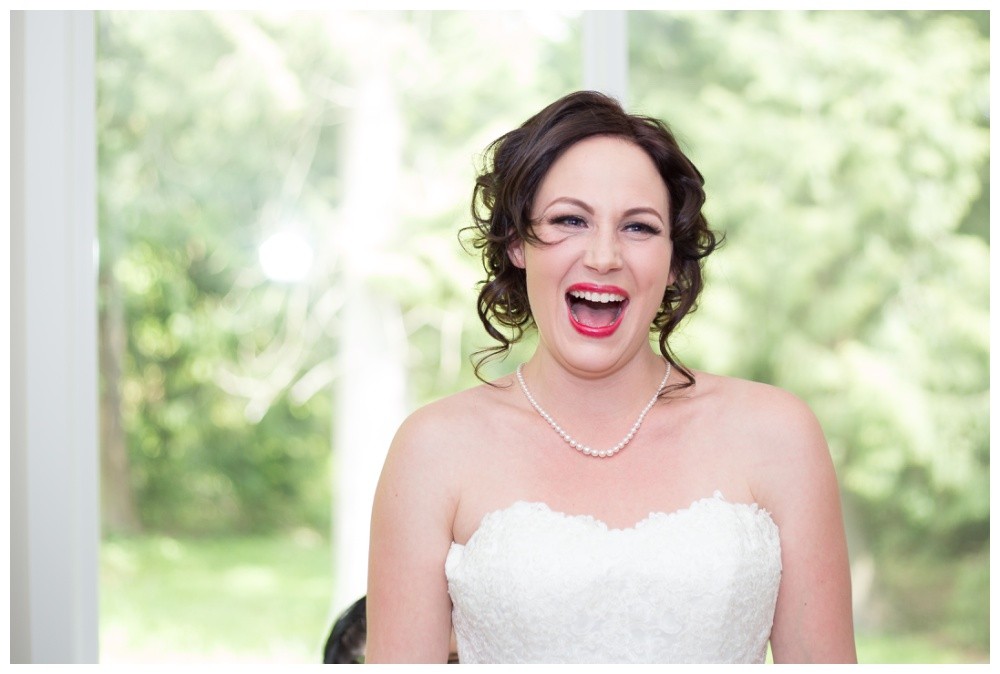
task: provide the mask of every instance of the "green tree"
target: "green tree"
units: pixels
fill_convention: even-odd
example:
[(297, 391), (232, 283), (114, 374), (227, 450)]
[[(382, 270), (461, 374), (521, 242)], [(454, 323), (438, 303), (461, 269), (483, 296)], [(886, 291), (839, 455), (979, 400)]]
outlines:
[[(330, 288), (313, 285), (286, 287), (266, 282), (256, 263), (256, 246), (265, 234), (289, 219), (322, 223), (329, 213), (324, 201), (337, 185), (337, 109), (331, 94), (343, 63), (311, 22), (267, 26), (240, 14), (168, 13), (99, 14), (98, 103), (101, 310), (104, 342), (123, 344), (123, 351), (102, 353), (103, 389), (108, 409), (120, 409), (123, 436), (117, 444), (106, 429), (105, 452), (127, 448), (108, 464), (129, 465), (127, 475), (105, 485), (106, 502), (126, 503), (133, 492), (142, 524), (160, 529), (188, 531), (266, 529), (294, 521), (322, 525), (328, 518), (328, 484), (329, 394), (291, 396), (286, 372), (292, 362), (300, 375), (324, 359), (321, 339), (312, 351), (298, 352), (291, 343), (301, 336), (330, 330)], [(323, 175), (322, 189), (307, 191), (300, 178), (309, 169)], [(264, 373), (251, 381), (238, 365), (252, 359)], [(277, 51), (265, 26), (288, 43), (288, 51)], [(134, 528), (126, 521), (105, 520), (107, 530)], [(307, 99), (305, 90), (328, 94)]]
[[(127, 532), (141, 526), (188, 532), (274, 528), (292, 520), (322, 525), (328, 516), (331, 383), (336, 379), (347, 261), (359, 254), (353, 242), (372, 236), (377, 225), (345, 213), (348, 145), (344, 130), (370, 61), (388, 69), (405, 122), (400, 192), (382, 195), (400, 215), (395, 238), (376, 248), (364, 264), (365, 286), (399, 305), (409, 348), (406, 355), (413, 405), (475, 382), (466, 355), (483, 343), (472, 299), (478, 264), (462, 250), (456, 232), (466, 225), (474, 166), (487, 142), (559, 93), (574, 88), (580, 67), (573, 17), (553, 15), (544, 26), (515, 13), (416, 12), (244, 13), (114, 13), (99, 14), (98, 111), (100, 169), (101, 289), (105, 528)], [(298, 285), (268, 282), (256, 262), (257, 245), (269, 232), (295, 224), (317, 249), (313, 272)], [(496, 86), (497, 81), (517, 84), (516, 96)]]
[[(708, 12), (638, 14), (632, 22), (633, 83), (638, 108), (673, 122), (706, 177), (710, 221), (727, 234), (727, 246), (709, 262), (709, 288), (677, 347), (702, 367), (784, 386), (808, 400), (824, 423), (852, 518), (885, 570), (914, 555), (984, 564), (989, 544), (988, 363), (988, 37), (979, 29), (984, 13), (836, 12)], [(978, 585), (980, 625), (986, 626), (986, 588)], [(983, 646), (985, 632), (979, 628), (972, 640)]]

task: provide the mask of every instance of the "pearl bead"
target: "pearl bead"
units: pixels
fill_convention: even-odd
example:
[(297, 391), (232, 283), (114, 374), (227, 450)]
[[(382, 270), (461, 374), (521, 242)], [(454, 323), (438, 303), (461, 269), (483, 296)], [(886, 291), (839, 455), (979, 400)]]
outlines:
[(528, 389), (522, 374), (523, 363), (516, 368), (516, 377), (525, 396), (531, 405), (559, 436), (573, 448), (585, 455), (600, 458), (605, 458), (613, 456), (627, 445), (638, 431), (645, 417), (655, 403), (669, 378), (671, 371), (671, 363), (667, 362), (666, 372), (659, 386), (653, 396), (639, 415), (626, 436), (611, 449), (601, 451), (595, 450), (577, 441), (558, 425), (550, 415), (544, 411), (531, 394)]

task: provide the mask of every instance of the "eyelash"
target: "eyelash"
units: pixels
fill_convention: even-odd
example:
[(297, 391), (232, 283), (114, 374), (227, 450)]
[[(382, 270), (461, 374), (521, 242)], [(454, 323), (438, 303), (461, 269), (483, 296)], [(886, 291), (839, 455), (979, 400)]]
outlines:
[(554, 224), (561, 224), (573, 226), (577, 226), (586, 223), (583, 219), (576, 216), (567, 215), (565, 216), (560, 216), (552, 218), (550, 222)]
[(650, 224), (639, 222), (631, 223), (625, 227), (630, 228), (637, 228), (632, 231), (636, 231), (640, 233), (656, 235), (661, 233), (662, 230)]
[[(624, 226), (626, 230), (638, 233), (656, 235), (662, 232), (661, 228), (642, 222), (631, 222)], [(572, 215), (554, 217), (550, 222), (554, 224), (562, 224), (572, 226), (579, 226), (586, 223), (585, 219)]]

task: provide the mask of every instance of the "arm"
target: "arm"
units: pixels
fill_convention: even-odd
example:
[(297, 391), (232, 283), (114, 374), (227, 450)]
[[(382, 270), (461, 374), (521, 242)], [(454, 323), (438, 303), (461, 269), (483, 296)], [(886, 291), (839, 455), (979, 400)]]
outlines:
[(761, 500), (770, 511), (779, 528), (782, 552), (782, 575), (771, 637), (772, 656), (775, 662), (857, 662), (854, 636), (849, 563), (837, 481), (827, 445), (818, 421), (804, 403), (784, 392), (775, 391), (776, 412), (760, 417), (776, 423), (779, 434), (771, 433), (769, 455), (762, 468)]
[(452, 497), (446, 468), (448, 464), (441, 456), (441, 438), (435, 437), (434, 428), (441, 427), (419, 411), (403, 424), (392, 443), (377, 487), (372, 515), (368, 578), (366, 662), (447, 662), (451, 631), (451, 603), (444, 571), (445, 558), (451, 543), (456, 499)]

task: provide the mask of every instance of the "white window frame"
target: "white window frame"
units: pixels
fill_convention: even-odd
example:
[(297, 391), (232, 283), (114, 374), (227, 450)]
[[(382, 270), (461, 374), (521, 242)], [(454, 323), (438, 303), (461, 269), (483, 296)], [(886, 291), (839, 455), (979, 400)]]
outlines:
[(99, 456), (97, 434), (97, 341), (95, 52), (93, 12), (17, 11), (10, 13), (11, 57), (10, 305), (11, 427), (10, 458), (10, 558), (11, 562), (10, 663), (97, 663), (98, 649)]

